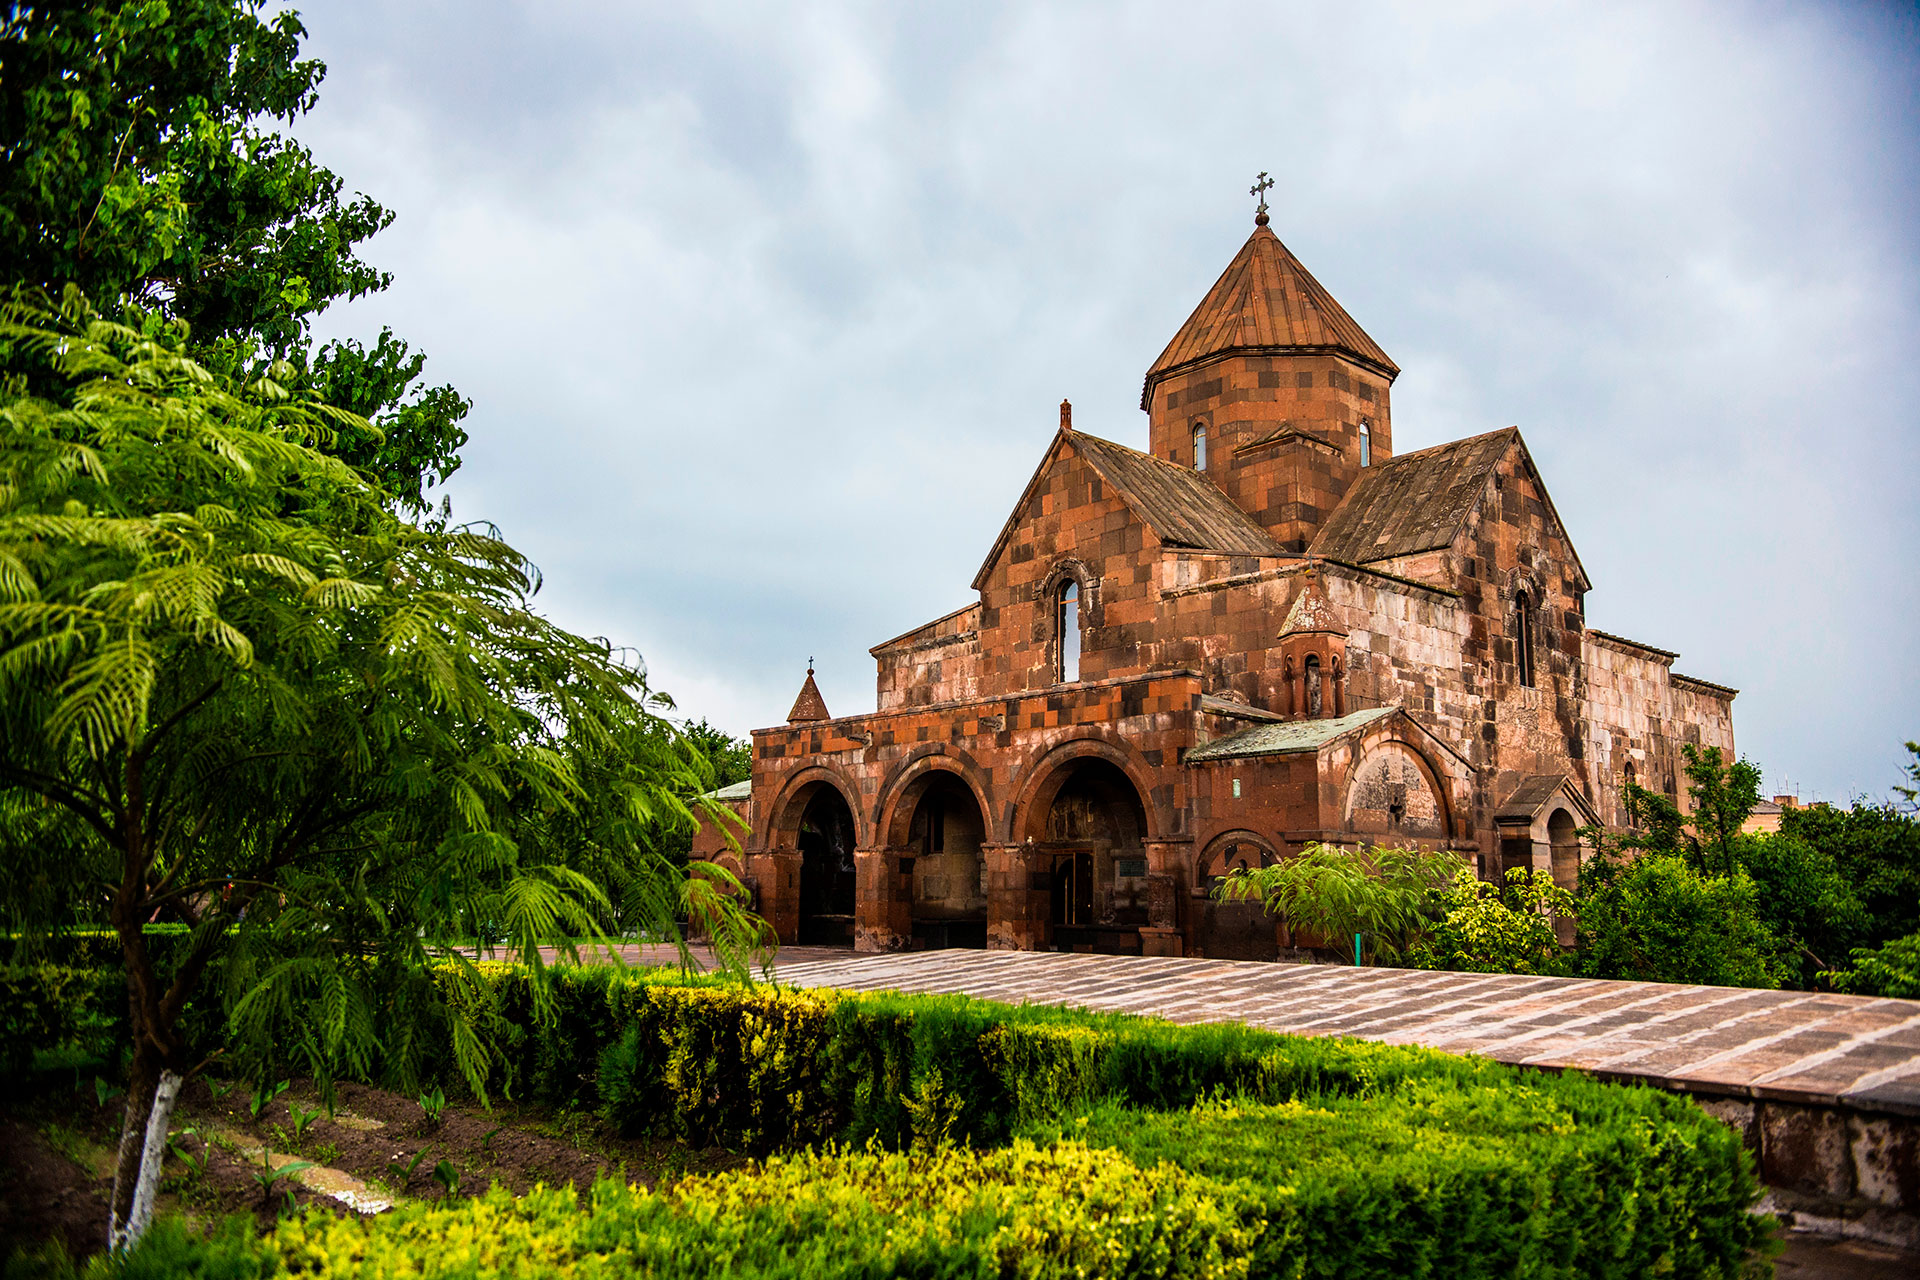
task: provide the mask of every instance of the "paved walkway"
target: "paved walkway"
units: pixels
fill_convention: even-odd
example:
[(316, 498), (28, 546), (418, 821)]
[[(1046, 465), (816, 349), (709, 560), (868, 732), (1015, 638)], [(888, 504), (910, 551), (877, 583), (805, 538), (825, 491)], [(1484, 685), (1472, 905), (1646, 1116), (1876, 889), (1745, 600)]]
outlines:
[(1543, 1067), (1569, 1067), (1701, 1094), (1763, 1099), (1920, 1117), (1920, 1001), (1694, 986), (1334, 966), (1028, 952), (944, 951), (873, 955), (796, 948), (779, 953), (778, 979), (798, 986), (964, 994), (1003, 1002), (1051, 1004), (1156, 1016), (1178, 1022), (1237, 1021), (1275, 1031), (1413, 1044)]

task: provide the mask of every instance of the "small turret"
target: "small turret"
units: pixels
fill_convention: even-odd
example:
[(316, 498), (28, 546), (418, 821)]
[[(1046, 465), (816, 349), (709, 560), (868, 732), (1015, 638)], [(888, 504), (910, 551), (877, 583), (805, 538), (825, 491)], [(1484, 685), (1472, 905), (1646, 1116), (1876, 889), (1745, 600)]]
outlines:
[(814, 670), (810, 662), (805, 681), (787, 718), (789, 724), (824, 721), (832, 718), (814, 679)]
[(1300, 591), (1289, 610), (1279, 637), (1286, 702), (1285, 714), (1297, 719), (1337, 718), (1345, 714), (1344, 653), (1348, 634), (1327, 595), (1315, 565), (1309, 565)]

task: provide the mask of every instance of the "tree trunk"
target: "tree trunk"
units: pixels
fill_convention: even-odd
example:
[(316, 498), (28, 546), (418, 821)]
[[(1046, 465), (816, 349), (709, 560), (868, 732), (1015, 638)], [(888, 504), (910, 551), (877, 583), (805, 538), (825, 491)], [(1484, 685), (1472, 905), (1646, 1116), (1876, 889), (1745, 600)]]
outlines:
[(162, 1073), (160, 1064), (150, 1046), (137, 1041), (130, 1065), (125, 1108), (116, 1161), (108, 1230), (108, 1248), (121, 1248), (131, 1216), (135, 1191), (144, 1157), (144, 1141)]
[(133, 1247), (150, 1227), (168, 1137), (171, 1117), (184, 1081), (182, 1076), (169, 1069), (162, 1069), (149, 1112), (130, 1208), (125, 1221), (111, 1245), (116, 1250)]

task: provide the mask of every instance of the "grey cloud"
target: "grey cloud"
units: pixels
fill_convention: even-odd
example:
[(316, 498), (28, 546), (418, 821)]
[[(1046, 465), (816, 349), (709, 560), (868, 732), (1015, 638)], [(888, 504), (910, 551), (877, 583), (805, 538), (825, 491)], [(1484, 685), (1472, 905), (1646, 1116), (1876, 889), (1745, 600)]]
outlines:
[(419, 6), (336, 3), (307, 14), (331, 77), (301, 134), (336, 170), (401, 213), (371, 254), (399, 277), (394, 290), (327, 317), (331, 331), (362, 334), (390, 322), (477, 402), (468, 464), (451, 487), (459, 510), (499, 521), (548, 571), (547, 604), (564, 623), (637, 646), (684, 707), (741, 731), (783, 716), (810, 652), (834, 711), (872, 706), (871, 644), (955, 607), (1070, 395), (1083, 428), (1140, 444), (1139, 377), (1241, 242), (1254, 170), (1275, 172), (1275, 229), (1402, 365), (1393, 416), (1401, 450), (1518, 422), (1594, 577), (1593, 623), (1683, 651), (1682, 670), (1743, 687), (1735, 718), (1743, 750), (1814, 792), (1884, 791), (1902, 739), (1918, 735), (1913, 424), (1920, 403), (1914, 20), (1894, 10), (1737, 5), (1489, 5)]

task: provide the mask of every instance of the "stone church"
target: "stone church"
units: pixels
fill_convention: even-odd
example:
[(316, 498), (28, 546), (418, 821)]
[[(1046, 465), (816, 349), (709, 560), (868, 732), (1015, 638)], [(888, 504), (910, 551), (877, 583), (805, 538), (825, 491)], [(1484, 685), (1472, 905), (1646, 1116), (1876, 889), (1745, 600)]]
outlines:
[(1075, 430), (1069, 408), (972, 581), (970, 604), (875, 646), (877, 711), (832, 717), (809, 673), (785, 725), (754, 731), (752, 780), (718, 794), (743, 820), (736, 853), (724, 832), (703, 830), (695, 851), (735, 866), (783, 942), (885, 950), (958, 946), (1262, 958), (1294, 942), (1253, 904), (1214, 902), (1209, 887), (1232, 867), (1268, 865), (1311, 842), (1412, 844), (1455, 850), (1485, 877), (1532, 865), (1570, 884), (1580, 860), (1579, 826), (1623, 823), (1623, 782), (1676, 794), (1682, 744), (1732, 746), (1731, 689), (1672, 671), (1674, 653), (1586, 626), (1587, 574), (1517, 427), (1396, 455), (1390, 393), (1399, 368), (1271, 231), (1263, 203), (1253, 233), (1146, 373), (1139, 404), (1149, 417), (1146, 452)]

